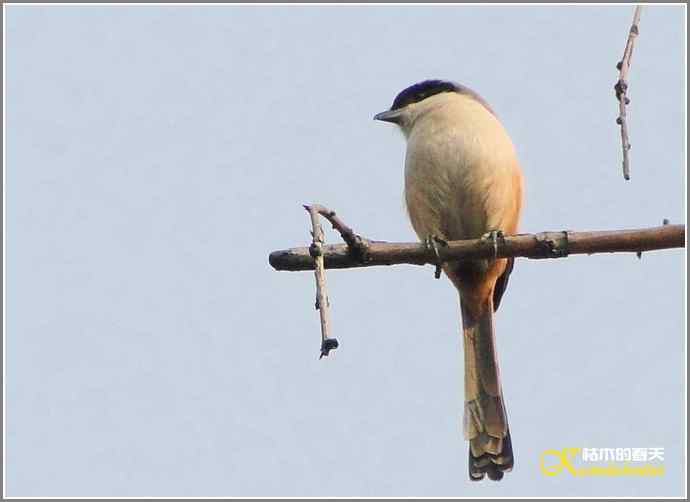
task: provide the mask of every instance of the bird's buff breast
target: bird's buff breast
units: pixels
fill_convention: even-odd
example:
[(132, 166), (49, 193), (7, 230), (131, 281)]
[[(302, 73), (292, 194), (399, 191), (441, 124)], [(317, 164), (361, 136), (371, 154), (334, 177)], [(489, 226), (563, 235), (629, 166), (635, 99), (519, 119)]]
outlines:
[(420, 240), (432, 235), (449, 240), (477, 238), (494, 229), (510, 233), (515, 216), (516, 178), (514, 174), (517, 166), (512, 144), (500, 125), (491, 116), (488, 120), (484, 117), (482, 121), (475, 121), (472, 127), (445, 126), (437, 122), (426, 127), (422, 124), (409, 136), (405, 165), (405, 201), (412, 225)]

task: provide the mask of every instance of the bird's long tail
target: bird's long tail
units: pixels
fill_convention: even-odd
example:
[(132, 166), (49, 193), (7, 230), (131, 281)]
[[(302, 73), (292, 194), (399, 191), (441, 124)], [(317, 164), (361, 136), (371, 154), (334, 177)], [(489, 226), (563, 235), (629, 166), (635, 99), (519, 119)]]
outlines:
[(463, 314), (463, 326), (465, 381), (464, 436), (470, 442), (469, 455), (469, 475), (471, 480), (482, 480), (486, 474), (492, 480), (501, 480), (504, 472), (512, 469), (514, 461), (508, 422), (502, 394), (495, 342), (492, 301), (491, 296), (479, 315), (471, 315), (461, 303)]

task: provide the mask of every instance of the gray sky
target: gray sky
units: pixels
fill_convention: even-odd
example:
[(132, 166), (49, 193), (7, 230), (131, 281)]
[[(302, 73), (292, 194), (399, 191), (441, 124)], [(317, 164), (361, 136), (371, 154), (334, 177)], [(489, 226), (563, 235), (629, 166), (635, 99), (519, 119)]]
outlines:
[[(6, 12), (7, 494), (13, 496), (187, 496), (260, 495), (327, 496), (682, 495), (684, 487), (685, 404), (684, 251), (673, 250), (634, 255), (601, 255), (546, 261), (519, 260), (497, 319), (499, 355), (517, 467), (500, 483), (470, 483), (467, 474), (467, 446), (461, 436), (462, 364), (457, 297), (447, 280), (434, 281), (432, 267), (400, 267), (328, 272), (333, 329), (342, 346), (328, 359), (317, 360), (320, 335), (312, 273), (274, 272), (267, 263), (269, 251), (308, 243), (308, 218), (300, 204), (316, 200), (333, 208), (361, 234), (380, 240), (414, 241), (402, 204), (404, 140), (392, 126), (371, 121), (405, 86), (429, 78), (452, 78), (477, 90), (495, 108), (515, 142), (527, 182), (521, 231), (618, 229), (684, 222), (685, 175), (684, 6), (644, 9), (629, 82), (632, 182), (623, 182), (613, 86), (633, 7), (352, 7), (103, 7), (7, 7)], [(547, 477), (538, 470), (541, 451), (568, 447), (664, 447), (666, 475), (654, 479)]]

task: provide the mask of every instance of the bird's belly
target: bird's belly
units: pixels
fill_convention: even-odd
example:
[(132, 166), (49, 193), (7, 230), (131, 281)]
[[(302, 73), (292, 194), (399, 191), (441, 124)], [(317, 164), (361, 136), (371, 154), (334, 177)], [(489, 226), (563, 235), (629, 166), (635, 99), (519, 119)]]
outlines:
[(514, 194), (512, 177), (505, 167), (495, 166), (493, 162), (462, 155), (462, 152), (444, 152), (436, 148), (433, 152), (411, 151), (406, 161), (405, 184), (405, 200), (412, 225), (421, 240), (432, 234), (448, 240), (477, 238), (489, 231), (496, 230), (509, 231), (508, 215), (513, 204)]

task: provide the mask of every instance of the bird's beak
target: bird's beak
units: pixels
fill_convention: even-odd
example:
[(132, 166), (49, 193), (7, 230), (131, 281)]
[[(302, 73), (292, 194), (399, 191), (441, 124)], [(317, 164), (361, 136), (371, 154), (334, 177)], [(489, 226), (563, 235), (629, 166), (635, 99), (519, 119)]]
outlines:
[(397, 110), (389, 110), (376, 114), (372, 119), (376, 120), (394, 123), (398, 124), (400, 120), (401, 115), (401, 111), (396, 109)]

